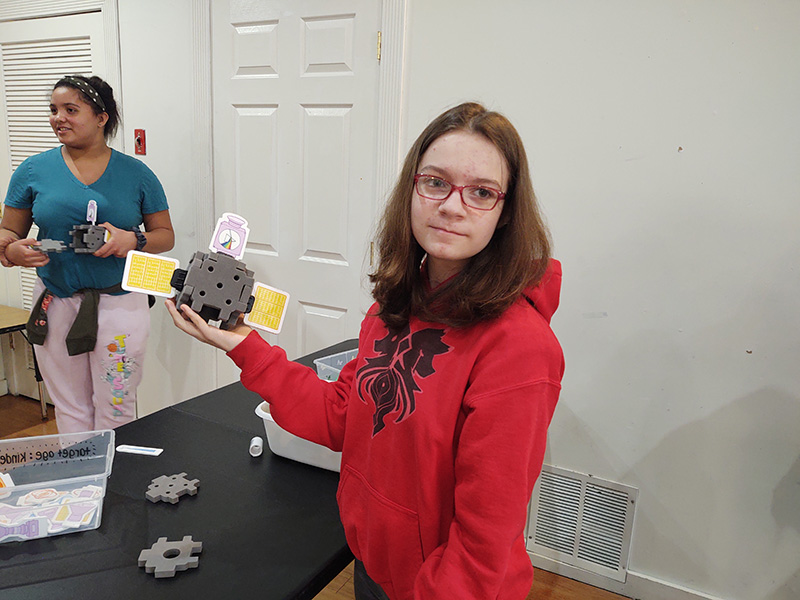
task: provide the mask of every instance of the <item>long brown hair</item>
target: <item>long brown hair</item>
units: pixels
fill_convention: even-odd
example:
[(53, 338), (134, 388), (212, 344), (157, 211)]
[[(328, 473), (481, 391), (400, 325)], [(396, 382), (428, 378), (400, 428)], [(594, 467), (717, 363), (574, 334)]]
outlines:
[[(476, 103), (464, 103), (443, 113), (428, 125), (409, 150), (380, 222), (377, 240), (379, 255), (377, 269), (369, 275), (373, 288), (372, 294), (379, 306), (378, 315), (390, 329), (402, 329), (412, 316), (456, 327), (461, 327), (498, 316), (515, 302), (526, 287), (538, 282), (546, 270), (550, 256), (549, 233), (542, 219), (532, 186), (527, 158), (521, 138), (507, 118)], [(493, 143), (505, 158), (509, 171), (509, 181), (502, 213), (495, 233), (485, 248), (472, 258), (460, 273), (432, 292), (426, 288), (419, 268), (425, 252), (413, 236), (410, 217), (415, 175), (422, 156), (432, 143), (444, 134), (459, 130), (480, 134)]]

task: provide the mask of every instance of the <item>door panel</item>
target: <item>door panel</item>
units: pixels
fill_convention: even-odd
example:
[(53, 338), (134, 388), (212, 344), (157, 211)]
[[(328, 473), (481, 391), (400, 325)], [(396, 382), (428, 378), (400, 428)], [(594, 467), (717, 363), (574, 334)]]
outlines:
[[(256, 279), (291, 293), (291, 303), (280, 336), (266, 336), (294, 358), (355, 335), (369, 301), (362, 279), (375, 198), (375, 161), (378, 73), (376, 46), (381, 4), (372, 0), (325, 0), (261, 2), (230, 1), (212, 3), (215, 193), (216, 213), (235, 212), (248, 220), (251, 232), (244, 260), (256, 274)], [(232, 378), (222, 373), (226, 367), (220, 364), (220, 384)]]

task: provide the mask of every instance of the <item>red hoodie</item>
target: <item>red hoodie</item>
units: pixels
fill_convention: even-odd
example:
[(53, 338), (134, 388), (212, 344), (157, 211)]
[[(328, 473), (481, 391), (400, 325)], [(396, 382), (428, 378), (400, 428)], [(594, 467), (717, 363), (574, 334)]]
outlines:
[(532, 567), (526, 551), (524, 533), (528, 504), (543, 461), (547, 431), (558, 398), (564, 366), (562, 350), (548, 323), (558, 304), (561, 281), (561, 265), (553, 260), (544, 278), (497, 319), (465, 328), (453, 328), (412, 318), (407, 329), (392, 336), (378, 317), (366, 316), (360, 329), (358, 357), (345, 366), (337, 382), (323, 382), (308, 368), (288, 361), (284, 352), (253, 333), (228, 354), (242, 370), (241, 382), (269, 402), (276, 422), (293, 434), (342, 452), (342, 469), (337, 498), (348, 543), (367, 571), (392, 600), (459, 598), (523, 600), (531, 588)]

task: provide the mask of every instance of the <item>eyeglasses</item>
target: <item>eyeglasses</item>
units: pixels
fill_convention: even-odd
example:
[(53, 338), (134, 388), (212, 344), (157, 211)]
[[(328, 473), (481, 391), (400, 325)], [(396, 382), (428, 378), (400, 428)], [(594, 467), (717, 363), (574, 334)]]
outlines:
[(490, 211), (507, 195), (503, 192), (486, 186), (457, 186), (439, 177), (423, 174), (416, 174), (414, 178), (416, 191), (419, 196), (436, 201), (445, 201), (454, 190), (459, 192), (461, 200), (464, 205), (477, 210)]

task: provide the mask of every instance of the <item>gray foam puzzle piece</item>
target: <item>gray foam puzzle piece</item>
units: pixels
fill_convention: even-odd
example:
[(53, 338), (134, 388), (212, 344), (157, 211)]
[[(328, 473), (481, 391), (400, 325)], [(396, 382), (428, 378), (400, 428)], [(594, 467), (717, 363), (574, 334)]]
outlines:
[[(221, 329), (227, 329), (235, 324), (239, 314), (246, 312), (255, 281), (253, 271), (248, 270), (245, 264), (227, 255), (219, 253), (206, 253), (198, 251), (193, 256), (188, 267), (183, 288), (176, 298), (176, 304), (178, 308), (183, 304), (189, 304), (192, 309), (205, 318), (210, 313), (219, 313), (213, 320), (221, 320)], [(200, 314), (205, 310), (205, 315)]]
[(92, 253), (99, 249), (105, 243), (104, 240), (106, 229), (97, 225), (83, 224), (72, 227), (70, 233), (73, 240), (68, 247), (74, 249), (75, 253)]
[(149, 486), (145, 494), (146, 498), (152, 502), (164, 501), (174, 504), (179, 501), (180, 496), (187, 495), (196, 495), (199, 483), (198, 479), (190, 480), (186, 479), (186, 472), (169, 476), (163, 475), (153, 480)]
[(47, 239), (43, 239), (38, 241), (41, 243), (37, 246), (31, 246), (32, 249), (40, 252), (47, 253), (52, 252), (59, 253), (64, 251), (68, 248), (65, 243), (59, 240)]
[(143, 549), (138, 558), (138, 567), (145, 567), (146, 573), (153, 573), (156, 578), (174, 577), (177, 571), (181, 571), (197, 567), (199, 563), (199, 557), (193, 555), (202, 552), (202, 542), (192, 540), (192, 536), (184, 536), (183, 540), (170, 542), (165, 537), (161, 537), (148, 549)]

